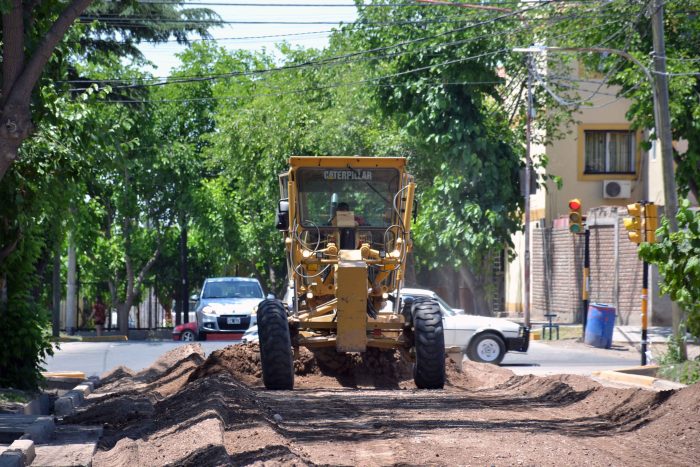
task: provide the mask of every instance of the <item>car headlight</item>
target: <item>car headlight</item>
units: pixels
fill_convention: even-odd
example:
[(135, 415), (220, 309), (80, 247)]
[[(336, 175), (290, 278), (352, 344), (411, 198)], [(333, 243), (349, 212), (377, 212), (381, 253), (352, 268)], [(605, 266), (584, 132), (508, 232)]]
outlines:
[(257, 315), (258, 314), (255, 313), (251, 314), (251, 318), (250, 325), (251, 327), (257, 325)]
[(203, 314), (208, 315), (215, 315), (215, 311), (213, 307), (209, 306), (206, 306), (201, 310)]

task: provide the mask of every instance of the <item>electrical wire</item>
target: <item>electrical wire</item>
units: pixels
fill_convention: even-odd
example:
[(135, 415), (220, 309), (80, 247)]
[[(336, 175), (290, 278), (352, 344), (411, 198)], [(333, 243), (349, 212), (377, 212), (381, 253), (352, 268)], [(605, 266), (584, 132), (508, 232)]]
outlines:
[[(367, 50), (353, 52), (333, 57), (310, 61), (298, 64), (277, 67), (264, 70), (253, 70), (245, 72), (236, 72), (205, 76), (153, 78), (151, 81), (159, 79), (166, 80), (158, 82), (133, 84), (122, 86), (112, 86), (119, 89), (152, 86), (160, 86), (166, 84), (174, 84), (186, 82), (206, 81), (237, 76), (254, 75), (283, 70), (300, 68), (308, 66), (317, 66), (366, 54), (378, 52), (446, 36), (482, 25), (489, 24), (499, 18), (493, 18), (482, 22), (433, 35), (405, 41), (390, 45)], [(496, 35), (508, 35), (535, 27), (533, 26), (523, 26), (515, 30), (504, 31), (496, 34), (488, 34), (449, 43), (447, 45), (457, 45)], [(72, 80), (56, 81), (56, 83), (104, 83), (133, 82), (133, 80), (113, 79), (111, 80)], [(563, 21), (567, 19), (580, 18), (579, 14), (549, 19), (552, 21)], [(612, 24), (624, 20), (620, 19), (605, 24)], [(445, 42), (434, 46), (445, 46)], [(374, 59), (383, 57), (370, 57)], [(508, 14), (501, 17), (511, 16)]]
[[(303, 93), (313, 91), (366, 84), (415, 73), (437, 67), (460, 63), (506, 52), (510, 50), (510, 47), (496, 50), (458, 59), (449, 60), (439, 63), (378, 77), (370, 78), (352, 82), (344, 82), (289, 91), (278, 93), (260, 93), (246, 96), (248, 98), (270, 96), (279, 97), (279, 96)], [(96, 101), (93, 103), (111, 103), (134, 104), (159, 103), (190, 102), (201, 100), (236, 100), (240, 98), (236, 96), (225, 96), (223, 97), (201, 98), (179, 99), (155, 100), (110, 100)], [(482, 85), (487, 82), (465, 82), (464, 84), (477, 84)], [(561, 38), (574, 32), (557, 36)], [(264, 72), (272, 71), (275, 69), (269, 69)]]

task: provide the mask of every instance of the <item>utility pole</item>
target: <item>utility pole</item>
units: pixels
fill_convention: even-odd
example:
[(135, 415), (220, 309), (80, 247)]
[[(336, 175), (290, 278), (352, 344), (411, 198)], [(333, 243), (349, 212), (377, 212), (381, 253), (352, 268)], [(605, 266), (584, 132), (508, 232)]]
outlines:
[[(666, 54), (663, 23), (664, 13), (662, 0), (653, 0), (652, 5), (651, 17), (654, 54), (654, 92), (657, 102), (657, 125), (656, 132), (661, 144), (661, 150), (664, 186), (664, 200), (665, 214), (668, 219), (671, 233), (678, 232), (678, 225), (676, 217), (678, 210), (678, 202), (674, 168), (671, 125), (670, 120), (668, 83), (666, 72)], [(687, 356), (687, 350), (684, 342), (679, 339), (680, 327), (683, 318), (682, 311), (674, 300), (672, 306), (672, 319), (673, 335), (680, 344), (681, 358), (685, 360)]]
[(528, 72), (527, 97), (526, 140), (526, 157), (524, 189), (524, 205), (525, 215), (524, 238), (525, 245), (524, 256), (524, 289), (523, 293), (524, 301), (524, 326), (530, 328), (530, 242), (530, 199), (532, 162), (531, 157), (531, 129), (533, 109), (532, 82), (532, 55), (528, 54), (527, 62)]

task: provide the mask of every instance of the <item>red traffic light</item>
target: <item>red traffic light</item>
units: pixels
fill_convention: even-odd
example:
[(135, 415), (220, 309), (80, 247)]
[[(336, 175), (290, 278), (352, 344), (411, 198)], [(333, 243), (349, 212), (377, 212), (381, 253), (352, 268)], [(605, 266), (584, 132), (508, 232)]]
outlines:
[(573, 199), (569, 201), (568, 205), (570, 210), (578, 211), (581, 207), (581, 202), (578, 200), (580, 199)]

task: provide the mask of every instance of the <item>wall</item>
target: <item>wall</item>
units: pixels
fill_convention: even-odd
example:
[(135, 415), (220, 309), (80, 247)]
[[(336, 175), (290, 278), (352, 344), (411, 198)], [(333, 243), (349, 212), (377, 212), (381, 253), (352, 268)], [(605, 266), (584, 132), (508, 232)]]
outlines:
[(557, 320), (563, 322), (576, 322), (580, 320), (580, 312), (582, 308), (581, 298), (583, 255), (583, 237), (570, 234), (567, 227), (556, 227), (554, 228), (537, 228), (533, 230), (532, 283), (533, 292), (532, 297), (532, 309), (531, 320), (542, 320), (545, 312), (557, 313)]
[[(641, 293), (643, 264), (637, 256), (637, 245), (628, 240), (622, 219), (628, 214), (625, 208), (601, 207), (590, 210), (586, 215), (590, 230), (589, 248), (590, 262), (589, 303), (603, 303), (612, 305), (617, 309), (618, 325), (641, 325)], [(569, 234), (567, 218), (554, 221), (552, 228), (533, 228), (532, 295), (532, 320), (541, 320), (546, 311), (556, 313), (559, 322), (580, 322), (584, 236)], [(655, 268), (650, 268), (650, 325), (660, 326), (669, 325), (671, 313), (668, 297), (660, 297), (658, 291), (658, 275)]]

